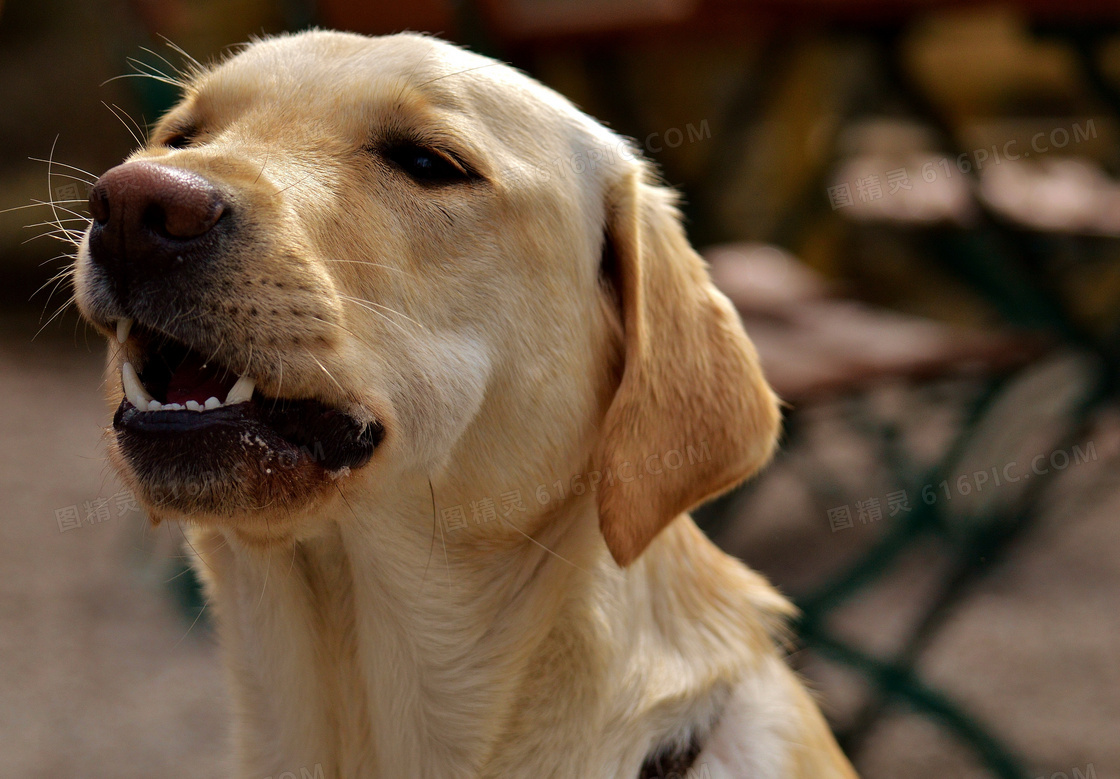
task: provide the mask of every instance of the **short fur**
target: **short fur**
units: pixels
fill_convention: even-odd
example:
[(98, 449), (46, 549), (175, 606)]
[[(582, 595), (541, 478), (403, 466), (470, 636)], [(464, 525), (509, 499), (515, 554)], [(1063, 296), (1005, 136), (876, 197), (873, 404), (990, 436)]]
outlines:
[[(261, 777), (322, 765), (325, 777), (457, 778), (635, 777), (647, 754), (697, 735), (703, 745), (694, 776), (823, 779), (854, 776), (809, 695), (780, 658), (776, 643), (791, 608), (761, 577), (714, 547), (684, 512), (749, 476), (770, 458), (779, 427), (778, 405), (738, 318), (685, 237), (672, 196), (627, 143), (542, 85), (505, 66), (431, 38), (312, 32), (264, 40), (190, 79), (182, 101), (154, 130), (151, 143), (132, 157), (193, 171), (228, 191), (247, 226), (211, 272), (169, 300), (152, 301), (151, 327), (175, 328), (188, 317), (207, 324), (194, 346), (255, 377), (259, 391), (278, 397), (315, 397), (385, 426), (386, 436), (367, 466), (331, 479), (286, 477), (282, 491), (248, 493), (235, 479), (221, 485), (220, 511), (170, 512), (153, 487), (176, 488), (189, 476), (189, 463), (144, 476), (111, 443), (110, 456), (154, 517), (185, 520), (216, 617), (234, 689), (238, 776)], [(420, 186), (377, 155), (382, 143), (403, 134), (452, 151), (478, 174), (468, 184)], [(115, 311), (83, 249), (78, 262), (79, 305), (108, 335)], [(110, 350), (110, 402), (120, 403), (119, 354)]]

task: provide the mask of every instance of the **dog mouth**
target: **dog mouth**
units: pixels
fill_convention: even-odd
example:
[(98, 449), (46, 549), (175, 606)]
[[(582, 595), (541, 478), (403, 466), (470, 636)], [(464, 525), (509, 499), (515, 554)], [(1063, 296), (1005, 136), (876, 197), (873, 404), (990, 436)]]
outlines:
[(250, 375), (238, 372), (183, 342), (126, 318), (117, 322), (117, 340), (126, 354), (119, 367), (124, 396), (113, 417), (113, 429), (122, 455), (152, 502), (184, 510), (227, 514), (281, 503), (290, 504), (318, 485), (367, 464), (385, 432), (378, 422), (363, 422), (343, 410), (313, 398), (282, 398), (263, 395)]

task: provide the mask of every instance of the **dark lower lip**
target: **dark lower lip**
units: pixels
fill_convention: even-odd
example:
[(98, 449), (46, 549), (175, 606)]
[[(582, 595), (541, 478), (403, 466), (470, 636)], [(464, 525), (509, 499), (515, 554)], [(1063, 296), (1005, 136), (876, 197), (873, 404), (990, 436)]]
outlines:
[(125, 398), (116, 411), (113, 422), (115, 428), (118, 432), (127, 431), (142, 434), (168, 434), (179, 433), (190, 434), (217, 429), (244, 428), (257, 418), (256, 409), (251, 407), (252, 401), (200, 412), (192, 411), (140, 411)]
[(113, 417), (113, 425), (119, 450), (153, 502), (179, 509), (227, 513), (279, 503), (291, 503), (336, 474), (365, 465), (384, 436), (383, 427), (377, 423), (366, 425), (344, 413), (313, 400), (275, 400), (256, 396), (250, 401), (206, 411), (141, 411), (124, 398)]

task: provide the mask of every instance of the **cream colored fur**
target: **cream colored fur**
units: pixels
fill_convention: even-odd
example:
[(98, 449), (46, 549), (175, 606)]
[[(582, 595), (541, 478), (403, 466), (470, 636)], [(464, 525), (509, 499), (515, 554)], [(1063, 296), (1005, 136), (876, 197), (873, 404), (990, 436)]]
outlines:
[[(148, 501), (153, 517), (185, 520), (217, 621), (233, 687), (237, 776), (264, 777), (321, 766), (326, 777), (457, 779), (634, 778), (649, 752), (697, 732), (705, 746), (693, 775), (757, 779), (854, 777), (810, 697), (781, 659), (776, 644), (791, 608), (761, 577), (714, 547), (683, 512), (749, 476), (770, 457), (779, 424), (777, 406), (737, 317), (684, 237), (672, 196), (624, 141), (543, 86), (506, 66), (414, 34), (379, 38), (315, 32), (261, 41), (192, 80), (180, 105), (155, 128), (152, 145), (133, 156), (194, 171), (237, 193), (239, 213), (252, 220), (256, 244), (239, 255), (238, 308), (218, 294), (202, 308), (225, 337), (217, 359), (248, 368), (264, 394), (319, 398), (386, 425), (386, 437), (370, 463), (291, 503), (220, 515), (172, 515)], [(365, 150), (371, 137), (403, 130), (453, 150), (479, 174), (476, 182), (439, 188), (418, 186)], [(188, 124), (195, 133), (186, 149), (160, 146), (169, 134)], [(109, 356), (110, 402), (120, 401), (118, 356)], [(110, 447), (124, 479), (138, 485), (129, 461)], [(503, 499), (517, 493), (524, 508), (503, 516)], [(79, 301), (89, 269), (85, 255), (79, 261)], [(468, 526), (451, 528), (458, 507)]]

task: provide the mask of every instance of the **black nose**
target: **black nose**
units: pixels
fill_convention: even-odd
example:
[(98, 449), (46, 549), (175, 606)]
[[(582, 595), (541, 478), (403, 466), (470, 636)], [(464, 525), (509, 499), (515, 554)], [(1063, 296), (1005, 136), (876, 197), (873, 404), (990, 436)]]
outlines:
[(230, 210), (216, 187), (201, 176), (187, 171), (149, 162), (131, 162), (112, 168), (95, 183), (89, 198), (90, 213), (94, 220), (90, 230), (89, 247), (91, 259), (106, 270), (113, 281), (123, 286), (150, 276), (163, 276), (180, 266), (192, 265), (214, 253), (215, 227)]

